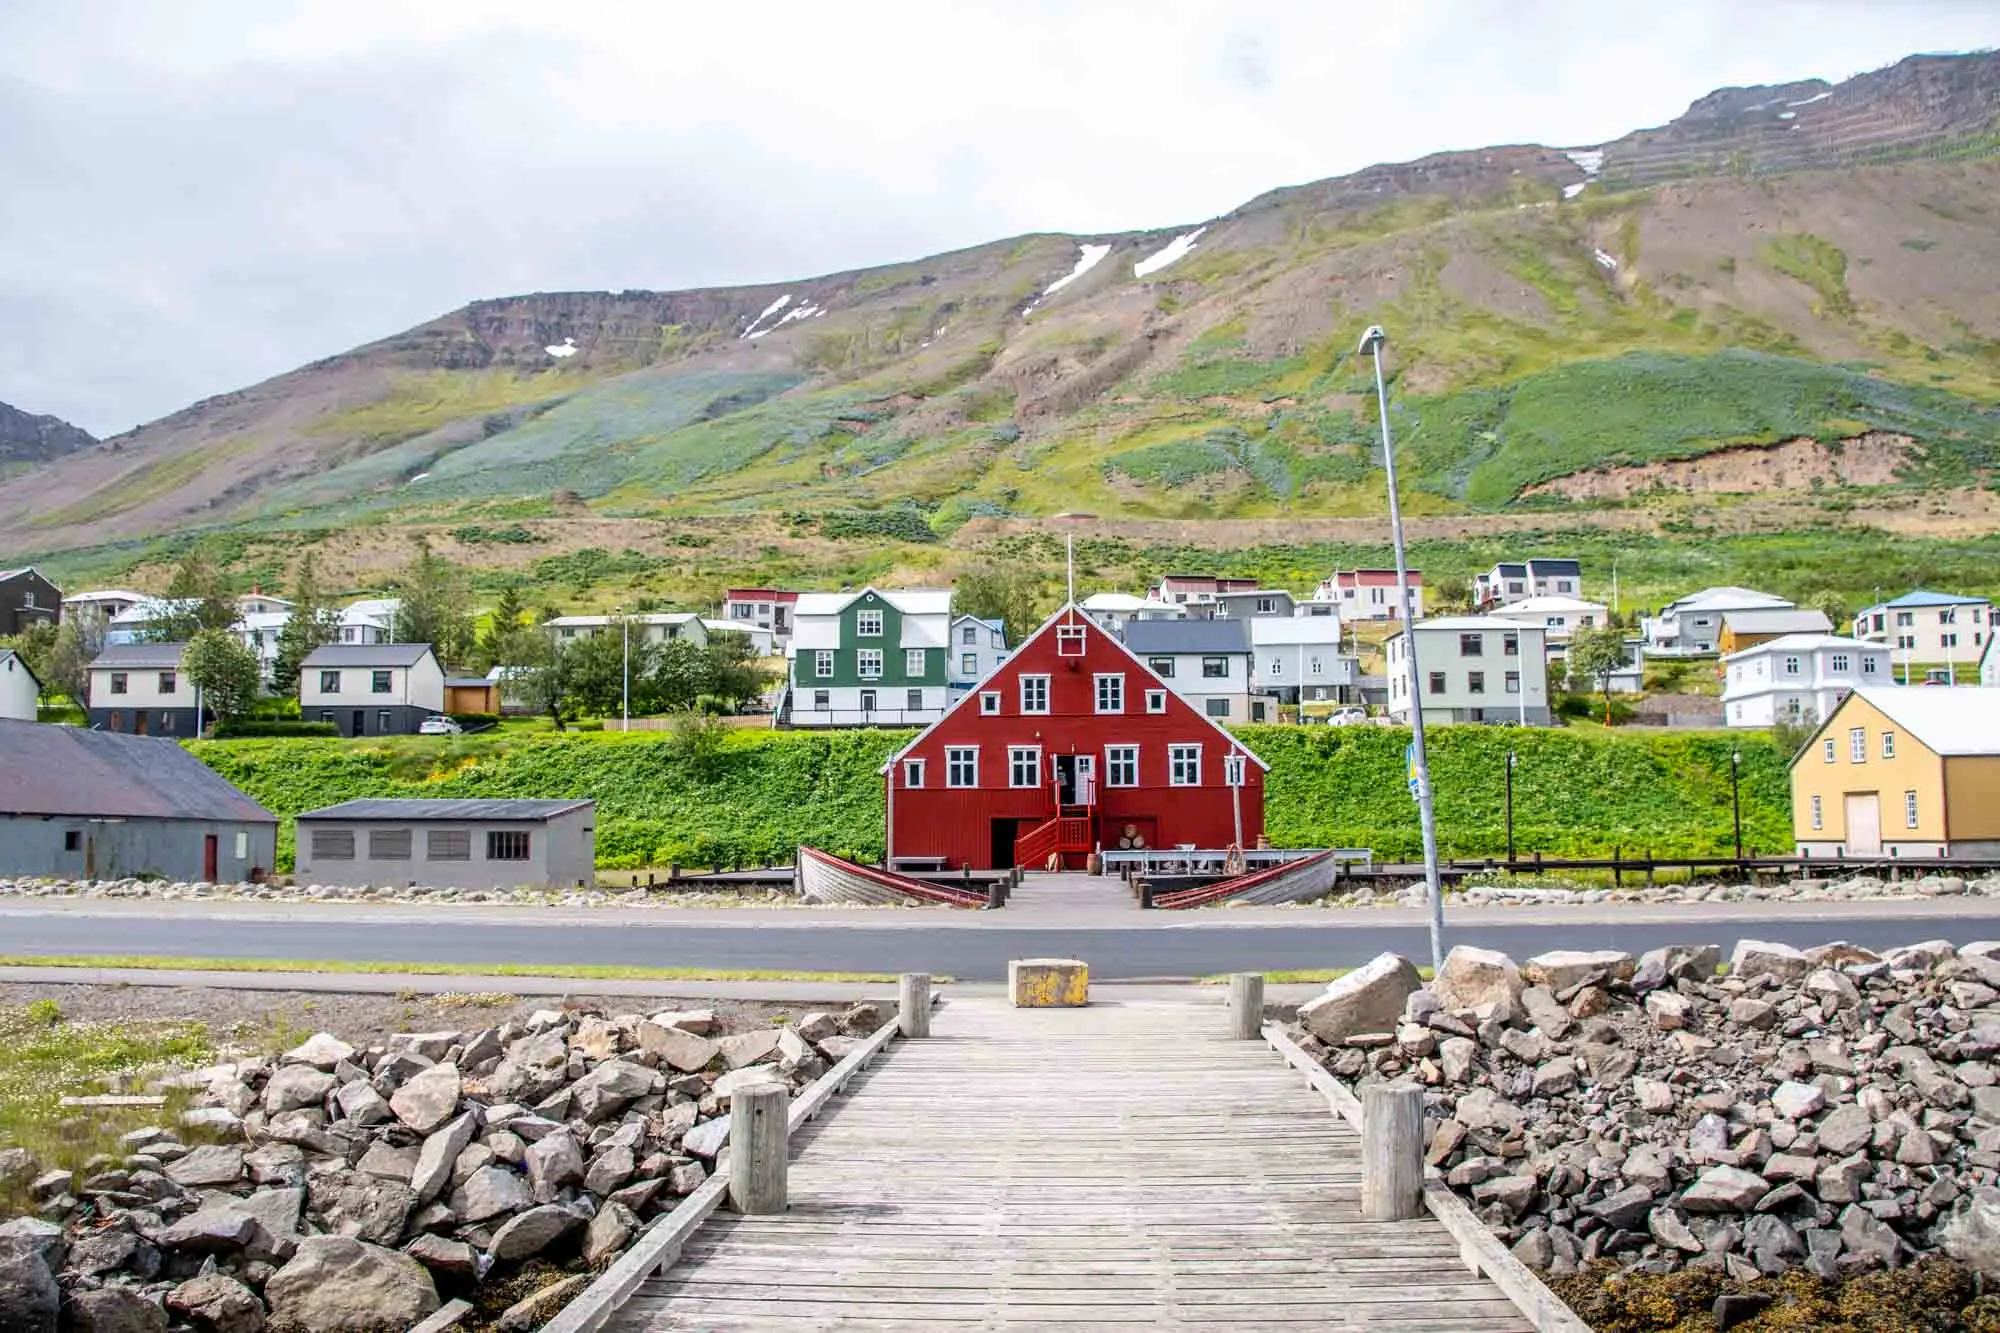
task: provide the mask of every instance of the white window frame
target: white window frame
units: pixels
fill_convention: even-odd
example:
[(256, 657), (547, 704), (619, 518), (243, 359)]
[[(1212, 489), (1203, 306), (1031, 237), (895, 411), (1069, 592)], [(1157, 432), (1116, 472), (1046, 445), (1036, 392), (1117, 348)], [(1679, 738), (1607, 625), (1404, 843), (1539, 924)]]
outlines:
[(831, 710), (831, 693), (829, 689), (819, 688), (814, 690), (812, 711), (825, 712)]
[(960, 671), (962, 675), (969, 677), (976, 675), (978, 670), (978, 656), (976, 652), (962, 652), (961, 657)]
[(906, 649), (905, 672), (907, 676), (920, 677), (924, 675), (927, 669), (926, 658), (926, 650), (919, 648)]
[(884, 632), (884, 612), (880, 609), (864, 609), (857, 612), (856, 623), (857, 637), (881, 637)]
[(1000, 701), (1001, 697), (999, 691), (983, 691), (980, 695), (980, 712), (982, 716), (998, 716), (1001, 711)]
[(1823, 762), (1827, 764), (1833, 764), (1837, 762), (1836, 740), (1832, 737), (1826, 737), (1823, 742)]
[(880, 680), (883, 676), (883, 651), (878, 648), (857, 649), (857, 677), (866, 680)]
[(1522, 680), (1520, 671), (1509, 671), (1504, 673), (1504, 693), (1511, 695), (1518, 695), (1522, 693)]
[(1881, 757), (1886, 760), (1895, 759), (1895, 744), (1896, 734), (1892, 731), (1885, 730), (1881, 736)]
[(1066, 623), (1057, 627), (1057, 651), (1059, 657), (1079, 657), (1086, 654), (1086, 629), (1082, 624)]
[[(1018, 678), (1019, 688), (1020, 712), (1024, 715), (1040, 716), (1050, 714), (1051, 676), (1037, 674), (1033, 675), (1025, 674)], [(1031, 700), (1031, 694), (1039, 697)]]
[[(1230, 700), (1226, 697), (1212, 696), (1204, 699), (1204, 715), (1213, 721), (1227, 721), (1230, 715)], [(1220, 705), (1220, 711), (1217, 711), (1217, 705)]]
[(1198, 743), (1174, 743), (1169, 746), (1169, 769), (1170, 785), (1176, 787), (1199, 787), (1201, 783), (1202, 746)]
[(1815, 830), (1823, 829), (1823, 808), (1822, 797), (1814, 794), (1810, 799), (1810, 827)]
[(1125, 713), (1125, 676), (1121, 673), (1099, 673), (1094, 676), (1093, 700), (1095, 712), (1100, 715), (1121, 714)]
[[(1009, 788), (1014, 789), (1038, 788), (1041, 784), (1041, 746), (1009, 746)], [(1022, 780), (1024, 772), (1027, 780)]]
[(1915, 789), (1905, 790), (1904, 797), (1904, 807), (1906, 828), (1911, 829), (1917, 828), (1919, 823), (1918, 794)]
[(1164, 714), (1167, 710), (1167, 699), (1168, 691), (1161, 689), (1150, 689), (1145, 692), (1145, 709), (1147, 713), (1153, 715)]
[(1225, 786), (1236, 788), (1245, 787), (1247, 780), (1247, 759), (1242, 753), (1233, 752), (1225, 755), (1224, 762)]
[(958, 789), (976, 788), (979, 784), (979, 746), (950, 746), (945, 749), (947, 769), (947, 788)]
[(1850, 746), (1850, 762), (1856, 764), (1864, 764), (1867, 760), (1866, 729), (1861, 727), (1850, 728), (1849, 736)]
[[(1133, 788), (1138, 786), (1140, 746), (1136, 745), (1110, 745), (1105, 748), (1105, 786), (1113, 788)], [(1128, 780), (1119, 780), (1122, 772)]]
[(831, 679), (835, 673), (835, 653), (831, 650), (815, 650), (815, 658), (814, 675), (815, 679)]

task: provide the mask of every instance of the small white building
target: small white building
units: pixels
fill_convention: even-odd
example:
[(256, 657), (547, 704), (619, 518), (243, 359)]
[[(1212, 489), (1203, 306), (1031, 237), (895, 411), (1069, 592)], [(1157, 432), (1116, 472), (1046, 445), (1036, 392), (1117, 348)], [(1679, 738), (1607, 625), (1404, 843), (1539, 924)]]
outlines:
[(941, 718), (950, 701), (950, 662), (953, 595), (951, 589), (878, 589), (869, 587), (854, 592), (801, 594), (794, 604), (789, 681), (775, 720), (777, 726), (828, 727), (925, 725)]
[(1730, 612), (1794, 608), (1795, 604), (1788, 599), (1740, 587), (1726, 586), (1705, 589), (1665, 605), (1657, 615), (1642, 619), (1646, 653), (1660, 657), (1684, 657), (1712, 655), (1718, 650), (1724, 617)]
[(291, 619), (290, 611), (246, 613), (231, 628), (231, 632), (257, 657), (262, 677), (268, 684), (271, 680), (282, 632)]
[(445, 676), (429, 644), (334, 645), (318, 647), (301, 663), (299, 692), (300, 710), (303, 720), (333, 723), (344, 737), (415, 733), (426, 718), (445, 713)]
[(777, 644), (782, 645), (790, 641), (795, 625), (795, 610), (800, 594), (794, 591), (764, 588), (734, 588), (725, 591), (721, 618), (737, 624), (759, 627), (770, 630)]
[(1337, 616), (1314, 616), (1301, 613), (1288, 617), (1258, 616), (1247, 621), (1253, 649), (1252, 690), (1290, 704), (1332, 703), (1345, 704), (1357, 701), (1358, 659), (1341, 653), (1342, 627)]
[(38, 719), (38, 702), (41, 686), (25, 660), (16, 651), (0, 647), (0, 719), (34, 722)]
[[(1480, 723), (1519, 722), (1526, 725), (1548, 725), (1552, 720), (1548, 691), (1545, 631), (1540, 627), (1489, 616), (1463, 616), (1422, 620), (1413, 627), (1422, 692), (1421, 706), (1425, 722)], [(1408, 646), (1412, 631), (1402, 631), (1386, 640), (1389, 717), (1407, 723), (1410, 716)]]
[(1796, 634), (1769, 640), (1722, 658), (1725, 671), (1722, 699), (1727, 727), (1764, 728), (1783, 722), (1816, 726), (1823, 722), (1846, 695), (1857, 688), (1893, 685), (1889, 649), (1848, 638), (1819, 634)]
[(120, 589), (88, 590), (66, 595), (62, 598), (62, 614), (66, 619), (82, 613), (100, 616), (107, 623), (119, 614), (148, 599), (147, 595), (136, 591)]
[(1892, 648), (1895, 664), (1925, 664), (1948, 665), (1982, 659), (1991, 635), (1994, 608), (1988, 598), (1939, 593), (1920, 589), (1863, 610), (1854, 619), (1854, 637)]
[(1582, 592), (1580, 563), (1572, 559), (1536, 558), (1517, 562), (1499, 562), (1490, 570), (1474, 575), (1473, 605), (1480, 608), (1543, 597), (1580, 597)]
[(969, 690), (1007, 659), (1009, 654), (1004, 624), (997, 620), (987, 620), (967, 615), (958, 615), (951, 621), (949, 687), (953, 698)]
[(360, 645), (386, 643), (394, 638), (395, 625), (400, 612), (401, 603), (399, 598), (361, 599), (344, 607), (339, 614), (337, 642), (346, 645)]
[(685, 639), (700, 647), (707, 645), (707, 631), (702, 618), (692, 612), (635, 614), (627, 616), (609, 615), (573, 615), (558, 617), (545, 623), (543, 627), (559, 647), (603, 634), (620, 637), (629, 625), (630, 642), (662, 644)]
[(1271, 721), (1271, 702), (1253, 695), (1251, 664), (1252, 646), (1247, 622), (1238, 620), (1188, 619), (1127, 622), (1124, 633), (1124, 646), (1179, 696), (1209, 719), (1222, 724)]
[(1496, 608), (1486, 614), (1518, 623), (1542, 627), (1553, 652), (1560, 645), (1566, 645), (1576, 630), (1602, 627), (1608, 624), (1608, 608), (1603, 604), (1569, 596), (1550, 595), (1531, 597)]
[(1085, 598), (1079, 605), (1084, 614), (1113, 636), (1122, 634), (1125, 625), (1132, 620), (1155, 620), (1184, 618), (1187, 612), (1183, 606), (1118, 592), (1099, 592)]
[(196, 737), (201, 720), (197, 691), (181, 669), (185, 643), (138, 643), (107, 644), (90, 666), (86, 714), (93, 729), (142, 735)]
[[(1397, 577), (1395, 569), (1376, 569), (1335, 570), (1317, 585), (1310, 601), (1315, 604), (1336, 606), (1340, 619), (1350, 622), (1369, 620), (1398, 620), (1403, 616), (1397, 593)], [(1407, 569), (1407, 593), (1414, 619), (1421, 620), (1425, 614), (1423, 576), (1419, 570)]]
[(754, 623), (713, 618), (702, 618), (700, 622), (707, 641), (713, 642), (716, 636), (722, 634), (734, 634), (742, 636), (750, 643), (752, 652), (757, 657), (780, 656), (775, 632), (767, 626), (761, 626)]

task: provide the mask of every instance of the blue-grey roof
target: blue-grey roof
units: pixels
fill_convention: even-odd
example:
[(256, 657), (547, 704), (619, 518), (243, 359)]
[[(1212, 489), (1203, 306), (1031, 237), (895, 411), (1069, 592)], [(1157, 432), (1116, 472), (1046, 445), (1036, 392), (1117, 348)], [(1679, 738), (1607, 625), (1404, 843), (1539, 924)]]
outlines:
[(539, 821), (574, 810), (592, 807), (594, 802), (587, 799), (517, 799), (495, 798), (440, 799), (404, 798), (362, 798), (299, 814), (297, 820), (480, 821)]
[(275, 823), (276, 818), (172, 740), (21, 721), (0, 720), (0, 814), (128, 818), (158, 818)]
[(1987, 602), (1987, 598), (1965, 595), (1953, 595), (1918, 589), (1881, 604), (1887, 608), (1941, 607)]
[(330, 668), (351, 667), (360, 668), (411, 667), (432, 651), (428, 643), (397, 643), (393, 644), (328, 644), (315, 649), (302, 662), (302, 668)]
[(1246, 622), (1234, 619), (1206, 620), (1193, 619), (1133, 620), (1127, 622), (1123, 631), (1123, 642), (1134, 655), (1250, 653), (1251, 647)]
[(186, 643), (134, 643), (105, 646), (92, 664), (92, 669), (129, 670), (174, 670), (180, 667)]
[(1580, 576), (1580, 563), (1573, 559), (1532, 558), (1526, 563), (1538, 576)]

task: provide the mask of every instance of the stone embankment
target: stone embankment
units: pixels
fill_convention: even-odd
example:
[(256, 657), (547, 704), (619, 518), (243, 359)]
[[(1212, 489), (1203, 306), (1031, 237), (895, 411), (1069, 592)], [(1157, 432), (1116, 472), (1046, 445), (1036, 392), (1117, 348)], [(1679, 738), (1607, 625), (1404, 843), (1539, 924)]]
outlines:
[[(1535, 907), (1608, 904), (1635, 904), (1832, 902), (2000, 896), (2000, 875), (1970, 878), (1948, 875), (1915, 875), (1897, 880), (1857, 874), (1836, 879), (1786, 878), (1751, 884), (1704, 882), (1618, 888), (1595, 888), (1515, 884), (1502, 877), (1488, 881), (1475, 877), (1447, 890), (1447, 901), (1456, 907)], [(1364, 885), (1309, 904), (1322, 908), (1421, 907), (1427, 901), (1422, 883), (1389, 890)]]
[(1429, 987), (1406, 960), (1385, 954), (1299, 1008), (1300, 1041), (1337, 1076), (1357, 1084), (1413, 1078), (1428, 1089), (1429, 1161), (1528, 1265), (1557, 1277), (1606, 1260), (1608, 1271), (1655, 1275), (1702, 1269), (1739, 1283), (1802, 1269), (1821, 1279), (1844, 1279), (1941, 1255), (2000, 1282), (2000, 943), (1914, 945), (1881, 955), (1841, 943), (1808, 950), (1744, 940), (1727, 956), (1711, 945), (1658, 949), (1637, 958), (1620, 952), (1558, 952), (1517, 963), (1496, 951), (1457, 947)]
[(112, 880), (0, 879), (0, 900), (15, 899), (393, 903), (398, 904), (540, 906), (566, 908), (699, 907), (813, 907), (793, 892), (768, 888), (648, 888), (642, 885), (560, 890), (533, 886), (478, 888), (422, 885), (382, 886), (264, 883), (217, 884), (132, 878)]
[[(810, 1012), (795, 1025), (724, 1033), (710, 1010), (610, 1016), (550, 1010), (492, 1029), (401, 1034), (362, 1050), (324, 1032), (274, 1059), (248, 1059), (175, 1077), (169, 1085), (193, 1095), (178, 1121), (125, 1135), (122, 1156), (99, 1156), (78, 1173), (45, 1169), (22, 1149), (0, 1150), (0, 1197), (27, 1198), (34, 1212), (0, 1224), (0, 1328), (12, 1333), (166, 1333), (170, 1326), (206, 1333), (400, 1333), (452, 1297), (513, 1280), (530, 1261), (573, 1273), (557, 1287), (581, 1288), (585, 1269), (608, 1262), (646, 1223), (703, 1184), (729, 1140), (728, 1100), (739, 1087), (777, 1080), (797, 1090), (858, 1047), (884, 1020), (880, 1009), (864, 1002), (839, 1015)], [(537, 1327), (568, 1294), (543, 1286), (498, 1322), (506, 1329)]]

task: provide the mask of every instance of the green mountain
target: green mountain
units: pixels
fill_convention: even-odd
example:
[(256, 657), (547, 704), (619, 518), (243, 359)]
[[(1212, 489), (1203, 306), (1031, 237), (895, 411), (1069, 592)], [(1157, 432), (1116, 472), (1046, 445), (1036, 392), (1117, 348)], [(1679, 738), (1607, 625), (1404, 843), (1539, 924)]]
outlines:
[[(550, 293), (489, 300), (0, 480), (0, 533), (89, 572), (142, 565), (166, 548), (149, 540), (200, 529), (237, 533), (251, 569), (318, 541), (338, 575), (364, 586), (409, 532), (429, 533), (475, 565), (587, 590), (613, 579), (666, 596), (694, 595), (731, 576), (923, 576), (958, 548), (1061, 522), (1162, 550), (1378, 539), (1382, 494), (1371, 370), (1352, 355), (1361, 328), (1383, 323), (1392, 337), (1392, 423), (1420, 536), (1576, 529), (1664, 532), (1725, 507), (1780, 529), (1893, 514), (1905, 534), (1991, 528), (1986, 488), (2000, 457), (2000, 55), (1922, 56), (1849, 80), (1717, 91), (1668, 125), (1585, 148), (1514, 146), (1450, 153), (1269, 193), (1219, 218), (1159, 232), (1018, 237), (906, 264), (755, 287), (678, 292)], [(823, 544), (847, 538), (873, 544), (829, 565)]]

